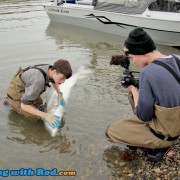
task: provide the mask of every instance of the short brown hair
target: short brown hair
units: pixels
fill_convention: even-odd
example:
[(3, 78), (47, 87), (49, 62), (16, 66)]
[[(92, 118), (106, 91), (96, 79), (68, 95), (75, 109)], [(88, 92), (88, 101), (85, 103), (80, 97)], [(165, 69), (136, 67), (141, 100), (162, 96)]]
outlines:
[(53, 71), (55, 69), (58, 73), (62, 73), (66, 78), (67, 79), (71, 77), (72, 73), (71, 65), (70, 64), (67, 60), (66, 60), (61, 59), (57, 60), (51, 68)]

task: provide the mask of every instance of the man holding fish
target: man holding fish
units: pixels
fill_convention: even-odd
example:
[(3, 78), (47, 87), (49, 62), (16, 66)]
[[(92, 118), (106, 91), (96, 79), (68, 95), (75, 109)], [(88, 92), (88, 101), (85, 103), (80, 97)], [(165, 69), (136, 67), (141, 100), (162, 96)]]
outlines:
[(30, 66), (24, 69), (20, 67), (11, 81), (8, 87), (7, 92), (7, 96), (5, 102), (6, 103), (10, 105), (13, 109), (17, 111), (17, 112), (26, 116), (39, 118), (43, 120), (45, 120), (49, 122), (49, 124), (55, 124), (59, 123), (59, 119), (56, 116), (43, 112), (42, 109), (43, 102), (40, 96), (43, 92), (45, 92), (47, 87), (51, 87), (49, 86), (50, 81), (53, 87), (59, 95), (63, 102), (64, 104), (62, 93), (60, 92), (59, 85), (63, 83), (64, 83), (65, 79), (67, 79), (71, 77), (72, 73), (72, 71), (70, 63), (66, 60), (59, 59), (52, 66), (48, 64), (41, 64), (33, 66)]

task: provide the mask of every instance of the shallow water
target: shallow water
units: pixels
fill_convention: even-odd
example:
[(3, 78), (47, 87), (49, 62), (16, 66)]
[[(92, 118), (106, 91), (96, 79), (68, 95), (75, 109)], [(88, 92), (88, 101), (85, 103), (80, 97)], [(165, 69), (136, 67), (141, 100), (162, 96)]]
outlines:
[[(109, 123), (114, 120), (119, 119), (131, 114), (131, 110), (127, 100), (126, 90), (120, 86), (120, 75), (124, 69), (115, 66), (110, 66), (109, 63), (112, 54), (122, 53), (122, 49), (124, 38), (81, 28), (69, 25), (52, 23), (49, 19), (44, 11), (43, 6), (44, 1), (31, 1), (18, 0), (12, 1), (0, 0), (0, 80), (1, 84), (0, 105), (0, 135), (1, 141), (0, 156), (0, 170), (5, 169), (9, 169), (32, 168), (34, 171), (37, 168), (51, 169), (56, 168), (63, 171), (69, 171), (73, 170), (77, 172), (77, 176), (71, 178), (93, 180), (116, 179), (123, 176), (128, 172), (124, 169), (131, 169), (132, 162), (125, 162), (121, 157), (121, 146), (113, 144), (107, 141), (104, 134), (105, 130)], [(83, 65), (92, 72), (87, 78), (79, 80), (73, 89), (64, 116), (64, 125), (59, 131), (57, 137), (51, 138), (41, 122), (36, 122), (22, 116), (2, 105), (4, 99), (6, 95), (6, 89), (8, 84), (16, 70), (19, 66), (24, 67), (35, 64), (46, 63), (53, 64), (54, 61), (61, 58), (66, 59), (70, 61), (74, 72)], [(180, 54), (180, 50), (175, 48), (157, 45), (162, 52), (169, 54), (174, 53)], [(61, 179), (69, 179), (72, 177), (61, 177)], [(43, 177), (33, 177), (35, 179), (43, 179)], [(32, 177), (23, 177), (23, 179), (31, 179)], [(123, 162), (117, 164), (117, 156), (119, 162)], [(132, 69), (138, 69), (133, 66)]]

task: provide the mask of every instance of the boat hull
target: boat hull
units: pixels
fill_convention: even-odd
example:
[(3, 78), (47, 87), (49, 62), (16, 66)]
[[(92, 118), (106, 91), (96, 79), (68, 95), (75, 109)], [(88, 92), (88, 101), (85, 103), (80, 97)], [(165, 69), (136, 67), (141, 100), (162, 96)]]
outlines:
[(144, 17), (141, 15), (131, 15), (116, 13), (111, 13), (103, 11), (96, 11), (87, 7), (91, 7), (92, 6), (87, 6), (83, 9), (69, 7), (48, 5), (44, 6), (47, 13), (49, 17), (52, 21), (65, 23), (96, 30), (108, 33), (122, 36), (127, 37), (130, 31), (135, 27), (140, 26), (144, 28), (150, 35), (157, 44), (161, 44), (171, 46), (180, 46), (180, 22), (176, 21), (172, 21), (170, 20), (165, 22), (164, 20), (160, 19), (156, 19)]

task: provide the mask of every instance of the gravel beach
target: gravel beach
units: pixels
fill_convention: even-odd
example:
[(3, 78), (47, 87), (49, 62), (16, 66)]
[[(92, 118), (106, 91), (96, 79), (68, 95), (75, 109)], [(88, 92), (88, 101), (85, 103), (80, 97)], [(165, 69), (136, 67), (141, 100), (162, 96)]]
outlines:
[[(179, 180), (180, 178), (180, 148), (179, 141), (180, 143), (180, 138), (179, 138), (176, 143), (176, 145), (175, 143), (172, 150), (174, 152), (171, 158), (165, 157), (164, 156), (163, 160), (156, 163), (150, 162), (147, 161), (147, 157), (144, 156), (140, 157), (140, 165), (141, 163), (140, 169), (138, 169), (136, 173), (132, 176), (135, 176), (132, 178), (141, 179), (154, 179), (159, 180), (163, 179), (164, 180)], [(141, 154), (140, 152), (139, 154)]]
[(180, 178), (180, 137), (173, 146), (173, 154), (171, 158), (165, 157), (160, 161), (156, 163), (152, 162), (149, 162), (145, 154), (140, 148), (135, 151), (130, 150), (126, 149), (125, 151), (118, 150), (118, 147), (112, 147), (111, 149), (111, 153), (106, 152), (106, 160), (111, 168), (116, 169), (116, 171), (113, 176), (109, 177), (109, 179), (108, 180), (139, 180), (179, 180)]

